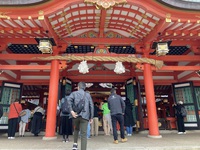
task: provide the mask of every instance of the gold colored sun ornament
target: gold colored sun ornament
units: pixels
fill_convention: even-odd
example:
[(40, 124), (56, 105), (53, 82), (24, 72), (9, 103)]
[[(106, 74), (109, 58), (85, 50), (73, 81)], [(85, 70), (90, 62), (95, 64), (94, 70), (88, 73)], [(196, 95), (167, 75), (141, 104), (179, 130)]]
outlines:
[(90, 3), (95, 4), (96, 8), (99, 8), (97, 9), (101, 8), (108, 9), (114, 6), (119, 4), (123, 4), (127, 3), (127, 0), (84, 0), (85, 3)]

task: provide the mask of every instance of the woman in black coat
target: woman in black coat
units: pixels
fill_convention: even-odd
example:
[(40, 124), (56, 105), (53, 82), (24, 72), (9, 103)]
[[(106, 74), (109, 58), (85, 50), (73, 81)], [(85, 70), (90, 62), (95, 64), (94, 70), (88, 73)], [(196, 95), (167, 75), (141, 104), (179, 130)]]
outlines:
[(181, 108), (183, 107), (184, 108), (183, 102), (182, 101), (178, 101), (177, 106), (175, 103), (173, 107), (175, 108), (176, 112), (177, 120), (178, 130), (178, 134), (186, 134), (184, 124), (184, 118), (181, 113)]
[(126, 127), (127, 135), (128, 136), (132, 136), (133, 128), (132, 128), (135, 124), (132, 111), (133, 108), (131, 102), (130, 104), (130, 100), (127, 98), (126, 97), (125, 104), (126, 104), (124, 118), (124, 126)]

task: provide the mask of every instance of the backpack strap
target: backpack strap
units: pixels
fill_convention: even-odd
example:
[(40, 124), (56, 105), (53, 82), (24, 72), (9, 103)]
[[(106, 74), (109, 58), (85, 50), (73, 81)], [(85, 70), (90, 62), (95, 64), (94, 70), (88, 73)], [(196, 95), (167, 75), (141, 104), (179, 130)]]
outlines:
[(15, 103), (13, 103), (13, 104), (18, 115), (19, 117), (19, 113), (17, 109), (16, 108)]

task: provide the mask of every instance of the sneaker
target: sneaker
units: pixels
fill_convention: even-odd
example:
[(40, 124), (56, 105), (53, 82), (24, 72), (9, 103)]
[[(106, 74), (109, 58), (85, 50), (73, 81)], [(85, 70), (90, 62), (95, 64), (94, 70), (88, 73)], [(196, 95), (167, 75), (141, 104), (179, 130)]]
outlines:
[(121, 138), (121, 142), (127, 142), (129, 140), (126, 138), (122, 139)]
[(8, 139), (11, 139), (11, 137), (8, 137)]
[(114, 140), (113, 144), (114, 142), (114, 144), (118, 144), (118, 140)]
[(67, 140), (63, 139), (62, 142), (65, 143), (66, 141)]
[(69, 141), (68, 137), (65, 142), (69, 142)]
[(15, 137), (10, 137), (10, 139), (15, 139)]
[(76, 142), (75, 144), (74, 142), (72, 150), (78, 150), (78, 146)]
[(179, 132), (176, 134), (183, 134), (183, 132)]

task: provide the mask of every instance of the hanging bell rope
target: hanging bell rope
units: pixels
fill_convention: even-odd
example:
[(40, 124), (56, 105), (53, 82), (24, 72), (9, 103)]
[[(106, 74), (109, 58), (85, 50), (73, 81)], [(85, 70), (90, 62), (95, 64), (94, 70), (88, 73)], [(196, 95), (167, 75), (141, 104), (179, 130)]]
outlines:
[(58, 56), (41, 57), (34, 57), (34, 59), (47, 60), (69, 60), (73, 61), (77, 60), (80, 61), (84, 60), (91, 61), (111, 61), (115, 62), (117, 61), (124, 62), (141, 63), (147, 63), (153, 65), (157, 68), (160, 69), (163, 65), (163, 61), (157, 60), (146, 58), (138, 58), (131, 56), (126, 57), (120, 56), (115, 57), (107, 56), (82, 56), (72, 55), (60, 56), (56, 55)]

